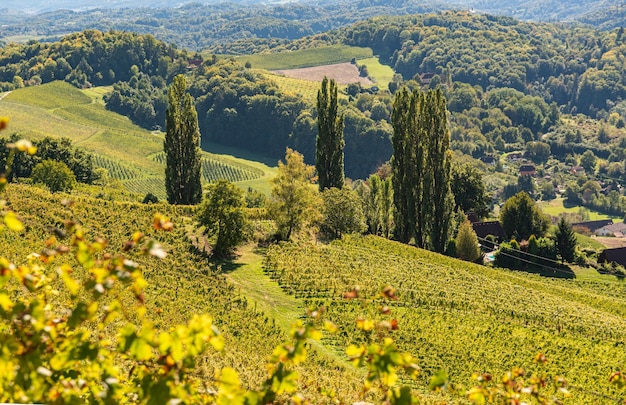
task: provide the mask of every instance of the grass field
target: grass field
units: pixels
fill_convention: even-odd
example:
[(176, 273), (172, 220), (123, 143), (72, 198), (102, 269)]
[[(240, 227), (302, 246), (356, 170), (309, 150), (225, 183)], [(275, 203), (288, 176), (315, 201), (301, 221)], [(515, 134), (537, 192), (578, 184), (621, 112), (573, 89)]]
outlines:
[(370, 79), (372, 79), (379, 88), (384, 90), (388, 89), (389, 83), (392, 81), (394, 73), (393, 69), (389, 66), (381, 64), (378, 57), (370, 57), (372, 58), (360, 59), (358, 60), (358, 64), (367, 66), (368, 71)]
[(582, 213), (588, 216), (589, 220), (600, 220), (605, 219), (622, 220), (623, 218), (615, 216), (611, 216), (593, 211), (587, 208), (583, 207), (565, 207), (563, 203), (564, 199), (562, 198), (558, 198), (547, 202), (543, 201), (538, 202), (538, 204), (544, 213), (553, 216), (557, 216), (562, 213), (570, 213), (575, 214)]
[[(111, 178), (122, 181), (128, 190), (144, 195), (150, 192), (160, 197), (164, 197), (164, 162), (151, 158), (163, 150), (163, 134), (150, 132), (132, 123), (128, 118), (109, 111), (104, 107), (102, 97), (111, 87), (94, 88), (81, 91), (64, 82), (54, 82), (45, 85), (20, 89), (10, 93), (0, 100), (1, 115), (10, 117), (9, 133), (16, 132), (27, 138), (34, 139), (49, 136), (54, 138), (68, 137), (77, 145), (95, 153), (95, 166), (107, 169)], [(236, 182), (243, 188), (251, 187), (266, 193), (270, 190), (269, 180), (275, 175), (275, 169), (265, 164), (216, 153), (208, 153), (203, 156), (204, 180), (209, 181), (224, 178)]]
[(334, 45), (325, 47), (313, 48), (295, 51), (289, 51), (277, 53), (268, 53), (240, 56), (235, 59), (243, 64), (249, 63), (255, 68), (270, 70), (299, 68), (324, 65), (351, 61), (352, 58), (361, 59), (373, 57), (373, 51), (369, 48), (364, 48), (341, 45)]

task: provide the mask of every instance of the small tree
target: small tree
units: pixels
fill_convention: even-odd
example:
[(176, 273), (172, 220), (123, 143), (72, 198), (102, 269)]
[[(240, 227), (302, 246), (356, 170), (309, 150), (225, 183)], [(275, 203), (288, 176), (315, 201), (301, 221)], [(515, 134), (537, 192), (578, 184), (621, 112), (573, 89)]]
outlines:
[(246, 229), (247, 223), (244, 211), (245, 203), (242, 190), (226, 180), (219, 180), (218, 182), (211, 184), (208, 188), (205, 199), (201, 207), (198, 218), (199, 224), (205, 227), (204, 233), (210, 235), (216, 235), (216, 240), (213, 250), (213, 255), (217, 257), (223, 257), (232, 253), (233, 249), (246, 239)]
[(562, 217), (559, 222), (555, 233), (556, 239), (556, 248), (562, 260), (570, 263), (574, 261), (577, 242), (576, 236), (570, 224)]
[(341, 189), (331, 188), (326, 190), (322, 193), (323, 203), (323, 218), (321, 226), (322, 231), (326, 232), (330, 237), (339, 238), (346, 233), (363, 233), (367, 228), (360, 198), (356, 192), (346, 188)]
[(32, 172), (32, 181), (35, 183), (41, 183), (47, 186), (51, 192), (66, 191), (73, 189), (76, 184), (76, 179), (73, 173), (65, 163), (51, 160), (45, 160), (35, 166)]
[(304, 163), (303, 155), (287, 147), (286, 152), (285, 163), (278, 161), (278, 174), (272, 181), (274, 185), (272, 191), (268, 210), (271, 217), (275, 220), (282, 238), (286, 240), (290, 239), (292, 234), (307, 224), (313, 223), (319, 219), (320, 213), (318, 208), (321, 204), (319, 195), (312, 185), (311, 180), (315, 172), (315, 168)]
[(460, 259), (472, 262), (478, 260), (481, 256), (481, 254), (477, 236), (470, 222), (466, 221), (460, 225), (456, 240), (456, 254)]
[(532, 235), (539, 237), (544, 236), (549, 226), (549, 220), (537, 206), (526, 192), (521, 191), (505, 201), (500, 213), (500, 221), (507, 238), (515, 237), (520, 240), (527, 240)]

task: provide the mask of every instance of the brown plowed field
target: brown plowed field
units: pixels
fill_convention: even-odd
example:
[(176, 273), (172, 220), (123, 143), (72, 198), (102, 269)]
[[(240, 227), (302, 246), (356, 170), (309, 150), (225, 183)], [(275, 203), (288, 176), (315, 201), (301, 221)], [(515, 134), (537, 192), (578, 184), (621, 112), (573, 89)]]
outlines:
[(280, 70), (272, 71), (274, 73), (294, 78), (313, 81), (322, 81), (325, 75), (328, 79), (333, 79), (339, 84), (347, 84), (359, 82), (360, 84), (369, 86), (374, 83), (367, 78), (361, 77), (360, 78), (357, 66), (350, 63), (339, 63), (341, 64), (336, 64), (304, 68)]

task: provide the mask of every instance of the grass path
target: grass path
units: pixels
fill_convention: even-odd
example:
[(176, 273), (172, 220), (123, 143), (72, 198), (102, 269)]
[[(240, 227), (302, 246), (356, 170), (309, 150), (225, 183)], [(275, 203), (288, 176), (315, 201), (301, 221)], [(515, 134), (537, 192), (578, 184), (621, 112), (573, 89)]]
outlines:
[(273, 318), (279, 326), (288, 332), (291, 325), (304, 314), (304, 309), (299, 300), (285, 293), (278, 284), (265, 275), (263, 271), (264, 251), (253, 245), (246, 245), (238, 251), (240, 255), (234, 262), (223, 267), (227, 277), (233, 284), (240, 288), (243, 294), (253, 301), (257, 308)]
[[(265, 256), (265, 249), (257, 248), (253, 243), (238, 249), (239, 257), (231, 263), (225, 264), (223, 270), (228, 280), (240, 289), (243, 294), (251, 300), (255, 308), (263, 312), (269, 317), (274, 319), (276, 323), (285, 333), (289, 332), (293, 323), (304, 316), (305, 309), (300, 300), (284, 292), (278, 284), (270, 279), (263, 271), (263, 263)], [(355, 370), (344, 354), (343, 348), (327, 346), (321, 342), (309, 341), (312, 347), (318, 355), (333, 361), (363, 377), (364, 370)]]

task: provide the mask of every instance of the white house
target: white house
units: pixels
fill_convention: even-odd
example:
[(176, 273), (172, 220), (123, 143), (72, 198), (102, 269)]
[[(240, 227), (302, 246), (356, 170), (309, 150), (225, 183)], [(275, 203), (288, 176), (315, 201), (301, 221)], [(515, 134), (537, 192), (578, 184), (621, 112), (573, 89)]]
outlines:
[(613, 236), (621, 238), (625, 236), (626, 232), (626, 223), (614, 223), (616, 224), (607, 225), (603, 227), (598, 229), (595, 233), (600, 236)]

